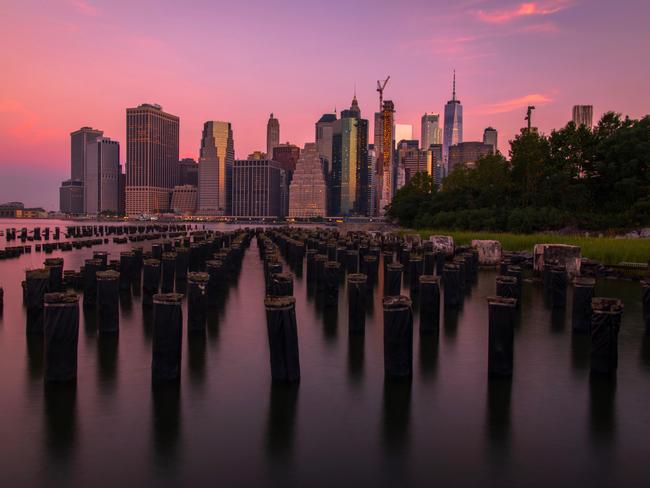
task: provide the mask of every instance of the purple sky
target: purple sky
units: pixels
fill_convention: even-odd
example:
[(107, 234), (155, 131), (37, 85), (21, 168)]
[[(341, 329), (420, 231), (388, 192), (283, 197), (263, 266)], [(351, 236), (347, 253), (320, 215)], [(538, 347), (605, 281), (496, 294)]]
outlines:
[(526, 2), (502, 0), (326, 1), (127, 1), (55, 0), (11, 2), (2, 1), (0, 101), (0, 201), (22, 200), (27, 204), (58, 208), (58, 183), (69, 175), (69, 132), (87, 124), (104, 130), (106, 135), (125, 145), (125, 108), (150, 101), (181, 117), (181, 157), (197, 157), (202, 122), (212, 119), (233, 122), (236, 157), (245, 158), (252, 150), (265, 148), (265, 123), (271, 111), (281, 120), (281, 140), (301, 145), (314, 139), (314, 123), (323, 112), (349, 107), (355, 85), (363, 115), (371, 120), (377, 106), (376, 79), (392, 76), (384, 97), (395, 101), (397, 122), (414, 124), (414, 137), (419, 137), (419, 120), (423, 112), (440, 112), (451, 95), (451, 72), (457, 69), (457, 93), (464, 106), (465, 140), (479, 140), (486, 126), (498, 128), (502, 152), (522, 124), (527, 104), (537, 105), (533, 123), (545, 133), (568, 122), (573, 104), (593, 104), (596, 116), (611, 109), (637, 118), (650, 112), (648, 47), (650, 43), (650, 3), (646, 0), (545, 0)]

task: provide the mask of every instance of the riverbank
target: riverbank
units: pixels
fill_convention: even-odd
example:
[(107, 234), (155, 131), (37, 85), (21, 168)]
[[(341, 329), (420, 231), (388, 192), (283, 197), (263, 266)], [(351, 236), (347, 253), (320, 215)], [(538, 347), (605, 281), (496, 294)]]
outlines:
[(550, 233), (518, 234), (513, 233), (431, 230), (408, 230), (404, 229), (403, 232), (420, 234), (423, 239), (428, 239), (430, 235), (451, 235), (457, 245), (469, 245), (473, 239), (484, 239), (500, 241), (504, 250), (517, 252), (526, 251), (532, 252), (535, 244), (542, 243), (559, 243), (580, 246), (582, 251), (582, 256), (598, 261), (605, 265), (617, 265), (624, 262), (641, 263), (647, 263), (650, 259), (650, 239), (602, 237), (587, 237), (579, 235), (561, 235)]

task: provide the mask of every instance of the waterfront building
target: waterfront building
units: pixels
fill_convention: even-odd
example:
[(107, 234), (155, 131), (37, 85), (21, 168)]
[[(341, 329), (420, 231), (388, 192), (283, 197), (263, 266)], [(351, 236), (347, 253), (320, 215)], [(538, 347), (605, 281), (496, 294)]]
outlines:
[(70, 134), (71, 146), (71, 168), (70, 179), (73, 180), (85, 181), (85, 176), (87, 145), (98, 138), (103, 136), (103, 131), (89, 127), (83, 127), (78, 130), (73, 132)]
[(450, 146), (459, 144), (463, 142), (463, 108), (460, 100), (456, 100), (456, 79), (454, 70), (453, 80), (452, 99), (446, 103), (444, 114), (443, 154), (445, 170), (448, 174), (451, 170), (449, 163), (449, 150)]
[(274, 148), (279, 145), (280, 137), (280, 127), (278, 119), (275, 118), (272, 112), (267, 123), (267, 158), (272, 158)]
[(236, 160), (233, 167), (232, 186), (232, 216), (258, 217), (280, 217), (281, 203), (281, 183), (284, 172), (278, 162), (266, 159), (268, 160)]
[(574, 123), (577, 127), (584, 125), (588, 128), (593, 128), (593, 105), (574, 105), (572, 113), (572, 119)]
[(234, 145), (232, 128), (230, 122), (216, 121), (206, 121), (204, 125), (202, 135), (199, 161), (198, 196), (198, 213), (205, 215), (230, 215), (232, 172), (234, 157)]
[(126, 133), (127, 137), (126, 158), (126, 213), (130, 215), (149, 214), (169, 211), (170, 195), (178, 177), (179, 145), (179, 117), (163, 111), (161, 105), (143, 104), (134, 108), (126, 108)]
[(117, 214), (119, 210), (119, 179), (120, 175), (119, 148), (119, 143), (108, 138), (101, 137), (87, 144), (84, 192), (84, 214), (99, 214), (103, 212), (111, 212)]
[(289, 207), (288, 216), (292, 218), (305, 218), (322, 217), (326, 215), (327, 208), (326, 207), (327, 187), (317, 143), (306, 143), (302, 151), (297, 163), (290, 186), (289, 197)]
[(84, 185), (82, 181), (69, 179), (70, 180), (63, 181), (59, 190), (59, 208), (61, 213), (67, 214), (78, 215), (84, 213)]
[(198, 190), (196, 186), (192, 185), (178, 185), (173, 188), (172, 197), (171, 208), (174, 213), (184, 215), (191, 215), (195, 213), (197, 207), (198, 195)]
[(482, 157), (489, 155), (493, 153), (493, 146), (489, 144), (485, 144), (481, 142), (465, 142), (456, 145), (450, 146), (449, 151), (448, 170), (450, 174), (455, 169), (462, 166), (469, 167), (473, 167), (476, 161)]
[(421, 149), (427, 150), (431, 144), (442, 144), (442, 129), (440, 126), (440, 115), (433, 113), (425, 113), (421, 119)]
[(177, 185), (192, 185), (198, 187), (198, 178), (199, 168), (197, 163), (194, 159), (190, 158), (184, 158), (179, 161), (178, 166), (178, 174)]
[(497, 130), (491, 127), (489, 127), (484, 130), (483, 139), (483, 144), (491, 145), (493, 149), (493, 154), (496, 154), (498, 147), (498, 134)]

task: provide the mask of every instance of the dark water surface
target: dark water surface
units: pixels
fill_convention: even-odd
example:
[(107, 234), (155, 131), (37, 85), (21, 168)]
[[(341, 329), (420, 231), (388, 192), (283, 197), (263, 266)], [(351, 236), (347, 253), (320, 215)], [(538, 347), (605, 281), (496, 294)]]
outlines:
[[(298, 387), (280, 387), (271, 385), (264, 305), (263, 270), (254, 238), (235, 286), (231, 287), (223, 308), (211, 315), (205, 339), (183, 337), (183, 369), (180, 387), (151, 390), (151, 317), (143, 314), (139, 296), (121, 302), (120, 338), (112, 340), (97, 336), (95, 317), (81, 313), (77, 389), (49, 391), (43, 387), (42, 341), (26, 336), (20, 284), (26, 268), (39, 267), (46, 256), (40, 252), (0, 262), (0, 284), (6, 292), (0, 328), (0, 486), (63, 484), (70, 486), (198, 485), (384, 486), (431, 485), (444, 486), (650, 486), (650, 339), (643, 334), (638, 283), (599, 281), (597, 295), (623, 298), (625, 305), (619, 345), (619, 368), (616, 382), (589, 380), (589, 337), (571, 334), (570, 310), (558, 317), (545, 307), (540, 286), (524, 284), (524, 301), (515, 335), (515, 372), (512, 381), (487, 381), (487, 296), (494, 294), (495, 272), (482, 270), (461, 311), (443, 318), (439, 339), (419, 337), (415, 312), (414, 373), (411, 384), (384, 383), (381, 289), (376, 287), (364, 337), (348, 338), (346, 289), (340, 289), (338, 313), (324, 312), (308, 294), (304, 277), (294, 281), (302, 379)], [(65, 269), (77, 269), (95, 250), (106, 249), (115, 257), (130, 245), (110, 245), (59, 254), (65, 258)]]

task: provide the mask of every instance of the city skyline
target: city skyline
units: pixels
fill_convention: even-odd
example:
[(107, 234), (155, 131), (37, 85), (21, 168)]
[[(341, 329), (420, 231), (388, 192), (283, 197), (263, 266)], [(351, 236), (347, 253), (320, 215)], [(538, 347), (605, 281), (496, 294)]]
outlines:
[[(536, 105), (535, 124), (544, 134), (569, 122), (573, 105), (594, 105), (594, 120), (610, 109), (638, 119), (650, 111), (644, 88), (650, 68), (639, 61), (650, 36), (642, 27), (650, 6), (639, 1), (616, 5), (601, 1), (465, 1), (451, 7), (442, 2), (412, 2), (401, 10), (386, 2), (357, 2), (347, 10), (285, 1), (270, 10), (260, 2), (232, 6), (220, 13), (218, 6), (197, 2), (188, 7), (170, 4), (153, 15), (147, 3), (72, 1), (53, 2), (36, 9), (31, 1), (5, 7), (5, 26), (0, 35), (6, 45), (22, 45), (22, 50), (6, 50), (1, 55), (6, 76), (0, 81), (0, 190), (7, 200), (24, 199), (28, 204), (56, 208), (58, 196), (52, 181), (64, 181), (69, 175), (69, 133), (83, 126), (98, 127), (121, 144), (120, 161), (127, 162), (123, 109), (143, 103), (157, 103), (180, 118), (180, 157), (198, 158), (201, 127), (206, 120), (226, 120), (232, 123), (237, 159), (265, 147), (265, 125), (272, 111), (282, 124), (282, 140), (301, 146), (313, 140), (314, 124), (322, 114), (347, 105), (355, 87), (361, 110), (370, 115), (377, 109), (376, 80), (391, 76), (384, 96), (395, 103), (397, 123), (414, 125), (414, 138), (420, 139), (420, 118), (424, 112), (442, 113), (450, 94), (451, 73), (456, 69), (458, 97), (463, 101), (464, 141), (481, 141), (484, 128), (491, 126), (499, 130), (499, 147), (502, 152), (523, 123), (526, 105)], [(220, 60), (212, 67), (203, 62), (207, 32), (224, 48), (214, 55)], [(340, 58), (345, 51), (355, 63), (340, 62), (334, 77), (321, 77), (318, 67)], [(204, 28), (217, 17), (226, 21), (227, 29), (219, 32)], [(346, 30), (344, 20), (353, 17), (364, 37)], [(254, 34), (234, 44), (237, 30), (244, 26)], [(589, 55), (581, 54), (584, 42), (594, 46)], [(277, 30), (254, 29), (270, 22)], [(439, 27), (429, 33), (423, 28), (434, 23)], [(273, 42), (273, 56), (268, 56), (267, 42)], [(599, 36), (605, 29), (613, 35)]]

